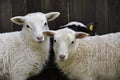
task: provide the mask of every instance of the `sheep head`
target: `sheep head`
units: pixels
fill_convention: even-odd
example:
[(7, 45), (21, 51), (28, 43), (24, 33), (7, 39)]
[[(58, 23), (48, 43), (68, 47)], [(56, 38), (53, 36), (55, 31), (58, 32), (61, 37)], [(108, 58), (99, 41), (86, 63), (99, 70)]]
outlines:
[(52, 12), (44, 14), (45, 13), (38, 12), (36, 13), (27, 14), (26, 16), (18, 16), (11, 18), (11, 21), (14, 23), (19, 25), (23, 25), (23, 29), (22, 30), (24, 33), (25, 37), (28, 36), (27, 38), (30, 38), (29, 41), (30, 39), (37, 42), (41, 42), (44, 41), (44, 37), (42, 33), (44, 30), (49, 30), (48, 23), (48, 21), (51, 21), (58, 17), (60, 14), (59, 12)]
[(85, 37), (89, 35), (88, 34), (84, 32), (76, 32), (70, 29), (66, 28), (63, 29), (62, 29), (55, 31), (50, 31), (52, 30), (48, 31), (44, 31), (43, 34), (47, 36), (53, 37), (54, 39), (54, 46), (53, 46), (55, 53), (56, 57), (56, 61), (63, 61), (67, 59), (67, 58), (72, 56), (73, 54), (74, 56), (74, 52), (76, 48), (76, 43), (77, 45), (76, 40), (76, 39), (80, 39)]

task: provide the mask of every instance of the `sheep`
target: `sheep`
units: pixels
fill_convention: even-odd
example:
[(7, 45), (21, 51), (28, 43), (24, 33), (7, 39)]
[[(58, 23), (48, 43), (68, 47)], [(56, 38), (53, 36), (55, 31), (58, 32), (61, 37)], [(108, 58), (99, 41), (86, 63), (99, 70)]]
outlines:
[(45, 36), (54, 37), (54, 46), (53, 46), (55, 53), (55, 61), (57, 64), (58, 68), (60, 68), (63, 73), (67, 75), (70, 79), (75, 80), (120, 80), (120, 32), (115, 33), (103, 34), (105, 35), (88, 36), (88, 34), (84, 32), (76, 32), (70, 29), (66, 28), (55, 31), (53, 30), (44, 31), (43, 33)]
[(24, 16), (20, 16), (12, 17), (11, 20), (12, 22), (17, 24), (19, 25), (23, 25), (23, 27), (21, 31), (18, 31), (2, 33), (0, 35), (0, 71), (0, 80), (26, 80), (27, 78), (37, 74), (37, 73), (41, 72), (44, 66), (46, 61), (48, 60), (49, 52), (49, 38), (45, 37), (44, 37), (42, 32), (45, 30), (49, 30), (49, 28), (47, 22), (47, 21), (51, 21), (58, 17), (60, 13), (58, 12), (51, 12), (47, 13), (38, 12), (34, 13), (28, 14)]
[(75, 21), (72, 21), (67, 24), (62, 26), (61, 26), (54, 30), (56, 30), (66, 28), (66, 27), (78, 32), (80, 31), (85, 32), (90, 34), (90, 36), (92, 36), (96, 35), (96, 24), (98, 23), (94, 22), (90, 22), (85, 25), (83, 23)]

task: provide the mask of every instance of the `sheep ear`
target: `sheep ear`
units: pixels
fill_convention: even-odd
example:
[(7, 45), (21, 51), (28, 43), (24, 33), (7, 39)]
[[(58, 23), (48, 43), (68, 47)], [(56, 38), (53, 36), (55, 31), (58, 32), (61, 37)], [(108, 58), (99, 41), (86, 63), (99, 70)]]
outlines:
[(18, 17), (14, 17), (10, 19), (13, 23), (15, 23), (19, 25), (23, 25), (24, 21), (25, 21), (24, 17), (20, 16), (16, 16)]
[(49, 30), (50, 31), (47, 30), (43, 32), (43, 35), (51, 37), (53, 37), (55, 33), (55, 31)]
[(58, 17), (60, 14), (59, 12), (52, 12), (45, 14), (47, 19), (47, 21), (51, 21)]
[(76, 39), (81, 38), (83, 38), (89, 35), (90, 34), (88, 34), (84, 32), (76, 32), (75, 35)]

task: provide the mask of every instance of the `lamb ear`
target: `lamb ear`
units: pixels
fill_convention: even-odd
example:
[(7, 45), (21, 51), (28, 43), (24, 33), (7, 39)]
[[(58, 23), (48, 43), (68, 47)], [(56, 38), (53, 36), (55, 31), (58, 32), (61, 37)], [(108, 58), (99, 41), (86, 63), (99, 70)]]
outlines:
[(76, 32), (75, 35), (76, 39), (80, 38), (84, 38), (85, 37), (90, 35), (84, 32)]
[(52, 12), (44, 14), (46, 15), (47, 21), (51, 21), (58, 17), (60, 14), (59, 12)]
[(43, 32), (43, 35), (51, 37), (53, 37), (55, 33), (56, 32), (51, 30), (47, 30)]
[(15, 16), (17, 17), (12, 17), (10, 20), (14, 23), (18, 24), (19, 25), (23, 25), (24, 21), (25, 21), (24, 17), (20, 16)]

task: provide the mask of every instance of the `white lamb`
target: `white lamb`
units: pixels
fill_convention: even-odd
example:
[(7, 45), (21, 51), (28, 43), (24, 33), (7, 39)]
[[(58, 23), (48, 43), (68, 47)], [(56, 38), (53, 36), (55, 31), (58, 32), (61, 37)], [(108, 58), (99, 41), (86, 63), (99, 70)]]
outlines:
[(47, 23), (47, 21), (51, 21), (57, 17), (58, 17), (60, 13), (58, 12), (52, 12), (44, 14), (45, 13), (38, 12), (36, 13), (32, 13), (25, 16), (19, 16), (11, 18), (11, 21), (19, 25), (23, 25), (22, 31), (18, 31), (14, 32), (4, 33), (0, 34), (0, 80), (25, 80), (29, 77), (34, 75), (40, 72), (43, 68), (45, 64), (46, 60), (48, 60), (49, 52), (49, 38), (44, 37), (42, 33), (45, 30), (49, 30)]
[[(55, 31), (45, 31), (44, 34), (45, 35), (52, 37), (54, 37), (54, 49), (56, 58), (56, 62), (58, 66), (70, 79), (77, 80), (120, 80), (120, 32), (116, 33), (113, 33), (100, 36), (86, 37), (89, 34), (82, 32), (76, 32), (70, 29), (66, 28), (64, 29), (63, 29)], [(87, 38), (84, 38), (85, 37)]]

